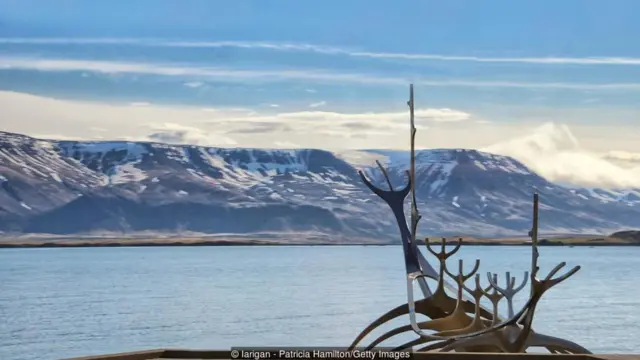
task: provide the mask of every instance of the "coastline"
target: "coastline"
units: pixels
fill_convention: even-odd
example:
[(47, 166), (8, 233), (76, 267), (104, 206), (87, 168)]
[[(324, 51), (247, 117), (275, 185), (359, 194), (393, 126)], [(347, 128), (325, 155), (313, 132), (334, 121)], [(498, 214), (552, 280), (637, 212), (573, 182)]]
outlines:
[[(245, 236), (239, 237), (218, 237), (213, 236), (207, 237), (127, 238), (129, 239), (115, 238), (85, 237), (69, 238), (0, 238), (0, 249), (14, 248), (74, 248), (97, 247), (159, 247), (182, 246), (401, 246), (399, 242), (384, 241), (379, 239), (362, 239), (358, 240), (306, 238), (294, 241), (288, 240), (284, 237), (276, 238), (252, 237)], [(578, 237), (560, 238), (544, 238), (539, 240), (538, 246), (566, 246), (571, 247), (578, 246), (582, 247), (621, 246), (640, 246), (640, 242), (626, 239), (603, 237)], [(481, 246), (530, 246), (530, 241), (524, 238), (506, 238), (490, 239), (468, 238), (462, 237), (462, 245)], [(454, 237), (447, 240), (447, 244), (453, 245), (458, 237)]]

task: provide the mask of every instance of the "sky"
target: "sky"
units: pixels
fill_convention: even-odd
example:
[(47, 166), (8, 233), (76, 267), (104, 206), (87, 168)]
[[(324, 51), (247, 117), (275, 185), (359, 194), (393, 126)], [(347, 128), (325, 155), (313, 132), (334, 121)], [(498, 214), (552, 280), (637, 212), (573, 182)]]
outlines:
[(515, 157), (550, 180), (575, 182), (591, 186), (640, 187), (640, 46), (638, 42), (640, 2), (633, 0), (502, 0), (468, 1), (397, 0), (301, 1), (267, 0), (245, 1), (189, 0), (0, 0), (0, 129), (38, 137), (93, 140), (140, 140), (228, 147), (353, 149), (408, 148), (408, 85), (414, 83), (418, 148), (473, 148)]

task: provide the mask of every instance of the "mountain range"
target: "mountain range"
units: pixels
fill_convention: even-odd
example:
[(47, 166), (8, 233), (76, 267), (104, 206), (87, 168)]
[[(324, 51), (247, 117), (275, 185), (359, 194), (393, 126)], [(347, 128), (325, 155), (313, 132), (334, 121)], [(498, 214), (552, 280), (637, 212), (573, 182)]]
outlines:
[[(387, 168), (392, 184), (398, 189), (406, 183), (406, 171), (409, 167), (409, 151), (369, 150), (334, 152), (312, 149), (281, 150), (207, 147), (146, 142), (107, 141), (95, 142), (44, 140), (14, 133), (0, 132), (0, 232), (6, 234), (43, 234), (76, 235), (108, 233), (125, 236), (140, 233), (185, 234), (250, 234), (281, 233), (289, 235), (307, 233), (336, 235), (348, 239), (362, 238), (397, 239), (398, 229), (390, 209), (363, 184), (358, 174), (359, 169), (380, 188), (387, 189), (386, 182), (375, 164), (377, 159)], [(513, 158), (466, 149), (432, 149), (416, 151), (416, 194), (421, 215), (420, 232), (425, 234), (489, 236), (526, 235), (531, 226), (532, 193), (540, 192), (540, 227), (542, 232), (562, 234), (601, 233), (640, 227), (640, 189), (607, 189), (576, 187), (547, 181)]]

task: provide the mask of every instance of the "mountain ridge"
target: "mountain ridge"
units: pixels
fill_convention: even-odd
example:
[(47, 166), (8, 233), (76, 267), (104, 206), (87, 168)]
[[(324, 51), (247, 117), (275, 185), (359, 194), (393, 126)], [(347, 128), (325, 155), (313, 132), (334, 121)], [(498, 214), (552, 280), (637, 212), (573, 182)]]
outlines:
[[(192, 145), (175, 145), (156, 142), (43, 140), (19, 134), (0, 132), (0, 231), (17, 234), (29, 233), (80, 234), (115, 231), (125, 235), (148, 231), (167, 233), (195, 232), (208, 234), (274, 232), (295, 233), (309, 231), (355, 237), (388, 238), (397, 236), (395, 220), (387, 206), (363, 185), (357, 173), (361, 169), (376, 185), (387, 188), (381, 173), (375, 166), (375, 159), (382, 160), (395, 187), (405, 185), (409, 159), (408, 151), (375, 149), (338, 152), (315, 149), (259, 149), (207, 147)], [(417, 151), (416, 187), (419, 208), (424, 217), (420, 226), (424, 232), (441, 234), (504, 235), (526, 234), (530, 226), (531, 194), (537, 189), (541, 197), (541, 231), (562, 233), (606, 233), (640, 226), (640, 193), (638, 189), (612, 190), (562, 186), (547, 181), (513, 158), (467, 149), (431, 149)]]

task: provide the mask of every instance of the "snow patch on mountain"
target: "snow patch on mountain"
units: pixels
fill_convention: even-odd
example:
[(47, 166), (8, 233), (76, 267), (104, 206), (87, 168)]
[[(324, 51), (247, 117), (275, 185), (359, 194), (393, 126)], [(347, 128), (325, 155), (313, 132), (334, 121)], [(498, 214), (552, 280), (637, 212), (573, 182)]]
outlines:
[(59, 175), (60, 174), (58, 174), (54, 172), (52, 173), (50, 173), (51, 178), (52, 178), (56, 181), (60, 183), (62, 183), (63, 182)]
[(120, 165), (115, 165), (109, 175), (109, 184), (114, 185), (132, 182), (139, 182), (147, 178), (149, 176), (143, 171), (135, 166), (140, 163), (140, 161), (136, 161), (134, 162), (128, 163)]

